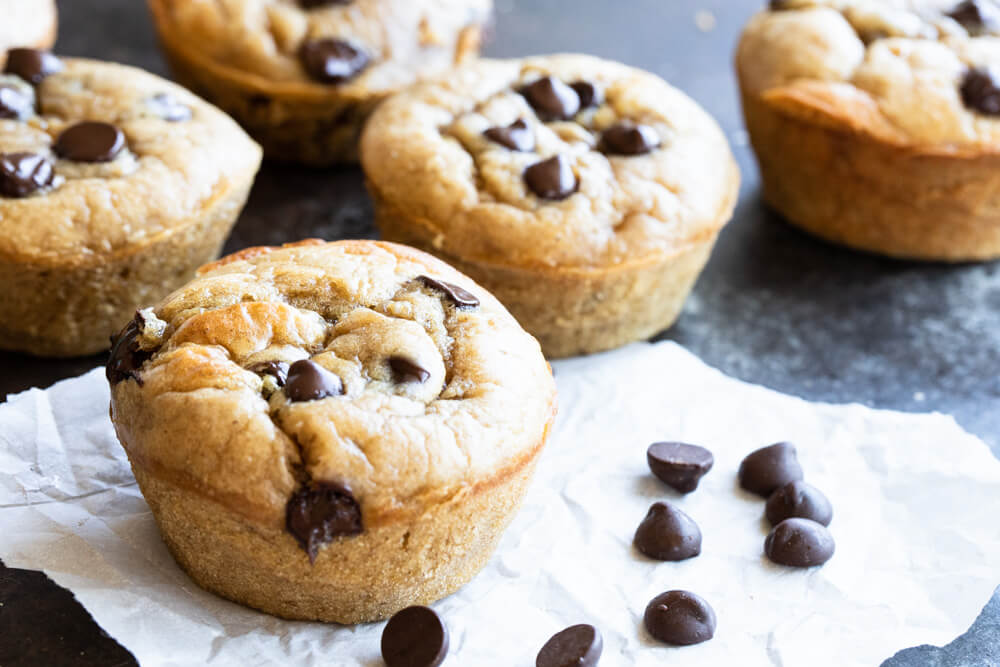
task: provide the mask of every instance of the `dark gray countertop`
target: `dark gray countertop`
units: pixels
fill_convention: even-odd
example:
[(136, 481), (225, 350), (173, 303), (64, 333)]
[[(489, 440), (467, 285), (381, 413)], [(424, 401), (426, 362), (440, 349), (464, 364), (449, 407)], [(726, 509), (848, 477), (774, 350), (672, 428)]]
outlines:
[[(627, 4), (610, 0), (498, 0), (495, 39), (487, 48), (489, 55), (508, 56), (561, 51), (582, 51), (636, 65), (661, 75), (699, 101), (717, 118), (730, 139), (744, 175), (741, 201), (733, 222), (726, 230), (678, 325), (664, 334), (730, 375), (812, 400), (852, 403), (909, 411), (938, 411), (953, 414), (964, 427), (984, 439), (1000, 457), (1000, 264), (945, 266), (893, 261), (840, 249), (815, 240), (786, 225), (762, 206), (757, 193), (759, 181), (740, 118), (731, 60), (739, 29), (764, 0), (630, 0)], [(311, 170), (283, 165), (266, 165), (226, 250), (316, 236), (329, 239), (372, 236), (370, 207), (358, 169)], [(59, 52), (130, 63), (166, 75), (141, 0), (63, 0)], [(891, 667), (926, 665), (1000, 665), (1000, 596), (972, 634), (942, 652), (922, 648), (897, 657)], [(101, 358), (53, 362), (0, 353), (0, 395), (46, 384), (101, 364)]]

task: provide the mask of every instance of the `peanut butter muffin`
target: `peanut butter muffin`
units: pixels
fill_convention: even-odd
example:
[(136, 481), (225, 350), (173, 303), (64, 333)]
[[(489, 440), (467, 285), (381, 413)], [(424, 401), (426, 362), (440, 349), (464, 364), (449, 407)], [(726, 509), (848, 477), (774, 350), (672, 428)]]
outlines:
[(760, 165), (766, 201), (796, 225), (827, 240), (864, 250), (903, 258), (951, 261), (983, 260), (1000, 257), (1000, 7), (990, 0), (914, 0), (893, 2), (866, 0), (773, 0), (769, 9), (754, 17), (744, 31), (736, 59), (746, 121)]
[(375, 621), (409, 606), (430, 603), (458, 589), (484, 566), (522, 499), (555, 414), (555, 383), (536, 343), (491, 295), (454, 269), (413, 248), (371, 241), (307, 242), (282, 247), (248, 249), (201, 269), (197, 278), (154, 308), (141, 311), (117, 339), (107, 371), (112, 390), (112, 419), (144, 495), (176, 560), (198, 584), (222, 596), (282, 617), (348, 623)]
[(58, 21), (55, 0), (0, 0), (0, 68), (6, 63), (8, 49), (17, 47), (47, 49), (53, 45), (56, 38)]
[(164, 51), (178, 80), (231, 114), (262, 144), (268, 158), (322, 165), (357, 160), (357, 139), (370, 112), (381, 100), (423, 76), (438, 74), (478, 53), (483, 27), (492, 11), (492, 0), (148, 0)]
[(376, 221), (385, 238), (414, 245), (438, 255), (483, 284), (503, 302), (552, 358), (605, 350), (654, 335), (673, 323), (710, 253), (720, 228), (729, 220), (737, 197), (739, 174), (727, 143), (716, 123), (690, 99), (652, 74), (588, 56), (559, 55), (508, 61), (478, 61), (439, 81), (419, 85), (386, 102), (373, 116), (362, 140), (362, 162), (376, 207)]
[(0, 348), (54, 356), (83, 355), (107, 349), (109, 337), (130, 319), (139, 305), (158, 300), (189, 279), (197, 267), (215, 257), (244, 203), (260, 162), (260, 150), (231, 119), (176, 85), (134, 68), (88, 60), (60, 59), (47, 52), (21, 49), (10, 53), (4, 75), (0, 76), (0, 285)]

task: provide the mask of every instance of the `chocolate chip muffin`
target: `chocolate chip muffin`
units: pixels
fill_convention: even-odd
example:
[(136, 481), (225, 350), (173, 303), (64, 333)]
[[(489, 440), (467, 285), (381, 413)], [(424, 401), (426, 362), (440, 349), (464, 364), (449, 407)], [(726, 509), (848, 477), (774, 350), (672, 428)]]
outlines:
[(439, 73), (478, 53), (482, 29), (492, 10), (492, 0), (148, 0), (164, 51), (178, 80), (231, 114), (262, 144), (268, 158), (320, 165), (357, 161), (357, 139), (368, 115), (381, 100), (423, 76)]
[(410, 605), (430, 603), (458, 589), (484, 566), (521, 502), (556, 411), (554, 381), (537, 344), (490, 294), (454, 269), (413, 248), (371, 241), (308, 242), (283, 247), (249, 249), (201, 269), (197, 278), (155, 307), (139, 312), (117, 340), (107, 370), (112, 389), (112, 419), (144, 495), (175, 558), (199, 585), (233, 600), (285, 618), (354, 623), (382, 619)]
[(55, 43), (58, 22), (55, 0), (0, 0), (0, 68), (6, 63), (7, 50), (14, 47), (48, 49)]
[(766, 201), (793, 223), (822, 238), (859, 249), (902, 258), (951, 261), (983, 260), (1000, 257), (1000, 9), (992, 0), (882, 2), (858, 0), (772, 0), (770, 8), (754, 17), (744, 31), (738, 51), (737, 65), (747, 126), (760, 164)]
[(362, 140), (362, 162), (376, 207), (376, 221), (386, 239), (407, 243), (436, 254), (485, 285), (540, 342), (547, 356), (562, 357), (605, 350), (653, 335), (672, 324), (707, 259), (719, 231), (732, 215), (740, 177), (726, 140), (715, 122), (689, 98), (652, 74), (588, 56), (560, 55), (507, 61), (478, 61), (439, 81), (420, 84), (383, 104), (371, 119)]
[(110, 336), (132, 317), (137, 307), (159, 299), (189, 279), (198, 266), (216, 257), (246, 198), (261, 158), (259, 149), (231, 119), (179, 87), (135, 68), (86, 60), (58, 58), (47, 52), (21, 49), (10, 52), (0, 83), (0, 280), (0, 348), (53, 356), (84, 355), (108, 348)]

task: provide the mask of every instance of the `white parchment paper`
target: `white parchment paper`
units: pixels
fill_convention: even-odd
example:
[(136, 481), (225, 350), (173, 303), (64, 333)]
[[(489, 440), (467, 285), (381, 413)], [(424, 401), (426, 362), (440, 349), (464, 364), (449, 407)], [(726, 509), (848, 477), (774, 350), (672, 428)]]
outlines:
[[(530, 665), (547, 637), (571, 623), (588, 622), (600, 627), (606, 643), (602, 665), (875, 665), (908, 645), (946, 643), (967, 629), (1000, 581), (1000, 531), (996, 511), (1000, 490), (1000, 464), (981, 441), (962, 431), (949, 416), (896, 414), (862, 407), (813, 404), (727, 378), (672, 343), (634, 345), (605, 355), (555, 363), (562, 411), (526, 502), (486, 570), (458, 593), (436, 604), (453, 634), (448, 665)], [(107, 417), (108, 392), (101, 369), (43, 391), (31, 390), (0, 406), (0, 557), (11, 567), (41, 569), (72, 590), (105, 629), (135, 654), (143, 666), (213, 664), (379, 665), (380, 624), (352, 627), (286, 622), (229, 603), (197, 588), (173, 563), (134, 481)], [(824, 567), (805, 571), (780, 568), (763, 559), (763, 502), (739, 490), (734, 479), (740, 461), (750, 450), (780, 440), (796, 441), (808, 481), (825, 491), (833, 503), (837, 555)], [(696, 592), (712, 603), (720, 622), (714, 640), (681, 650), (657, 645), (640, 626), (644, 606), (657, 593), (678, 587)], [(699, 523), (704, 536), (702, 556), (682, 563), (659, 563), (643, 558), (630, 546), (633, 533), (652, 501), (673, 501)], [(644, 457), (648, 443), (664, 439), (691, 441), (713, 449), (717, 463), (697, 492), (682, 498), (649, 475)]]

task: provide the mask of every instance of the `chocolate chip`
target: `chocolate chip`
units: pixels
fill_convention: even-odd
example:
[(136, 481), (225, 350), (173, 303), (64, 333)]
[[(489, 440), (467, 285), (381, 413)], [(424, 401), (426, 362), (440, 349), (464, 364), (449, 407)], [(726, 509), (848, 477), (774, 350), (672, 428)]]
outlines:
[(1000, 10), (994, 3), (987, 0), (964, 0), (946, 14), (964, 27), (970, 35), (977, 36), (997, 31), (1000, 26)]
[(38, 85), (47, 77), (62, 70), (64, 66), (59, 58), (47, 51), (28, 48), (14, 48), (7, 51), (7, 61), (3, 73), (16, 75), (33, 85)]
[(535, 137), (525, 120), (520, 119), (506, 127), (492, 127), (483, 132), (488, 139), (512, 150), (523, 152), (529, 152), (535, 149)]
[(579, 183), (568, 159), (561, 155), (558, 155), (530, 166), (525, 170), (523, 176), (526, 184), (531, 191), (541, 198), (551, 200), (562, 200), (575, 193), (579, 187)]
[(170, 94), (161, 92), (154, 95), (146, 100), (147, 105), (153, 113), (168, 122), (179, 122), (189, 120), (192, 116), (192, 110), (187, 106), (179, 102)]
[(389, 357), (389, 364), (394, 376), (394, 381), (400, 384), (410, 382), (422, 383), (430, 378), (430, 372), (404, 357), (399, 356)]
[(447, 628), (436, 612), (425, 606), (411, 606), (397, 613), (389, 620), (384, 629), (381, 640), (381, 652), (387, 667), (436, 667), (444, 661), (449, 648), (449, 637)]
[(274, 377), (279, 387), (285, 386), (288, 376), (290, 367), (288, 363), (281, 361), (266, 361), (256, 363), (248, 367), (247, 370), (259, 375), (268, 375)]
[(131, 378), (141, 385), (142, 381), (138, 374), (143, 364), (152, 357), (153, 352), (140, 349), (138, 339), (144, 325), (141, 314), (136, 313), (135, 317), (127, 324), (117, 337), (112, 339), (112, 347), (109, 359), (106, 365), (106, 378), (112, 386)]
[(592, 83), (585, 81), (577, 81), (569, 85), (578, 95), (581, 110), (598, 106), (603, 103), (603, 96), (600, 90)]
[(604, 153), (616, 155), (633, 156), (649, 153), (660, 145), (659, 136), (653, 128), (642, 124), (620, 123), (610, 127), (603, 132), (600, 143), (600, 148)]
[(966, 107), (987, 115), (1000, 115), (1000, 85), (992, 70), (985, 68), (971, 68), (965, 75), (960, 88), (961, 96)]
[(775, 563), (788, 566), (805, 568), (820, 565), (828, 561), (834, 555), (835, 545), (833, 537), (825, 526), (812, 520), (801, 518), (789, 518), (776, 525), (765, 540), (764, 551), (768, 558)]
[(701, 643), (713, 638), (716, 627), (716, 617), (714, 611), (703, 598), (687, 591), (673, 590), (664, 593), (654, 598), (646, 608), (644, 616), (645, 626), (653, 637), (665, 643), (678, 646), (683, 646)]
[(12, 85), (0, 84), (0, 119), (13, 119), (22, 120), (29, 116), (33, 110), (34, 102), (30, 95)]
[(664, 561), (682, 561), (701, 554), (702, 535), (698, 525), (684, 512), (666, 503), (658, 502), (651, 506), (646, 517), (639, 526), (634, 537), (634, 545), (641, 552), (651, 558)]
[(828, 499), (819, 489), (801, 480), (797, 480), (789, 483), (775, 490), (768, 499), (765, 512), (768, 520), (773, 526), (787, 519), (792, 518), (806, 518), (826, 526), (831, 523), (833, 515), (833, 509)]
[(119, 128), (109, 123), (93, 121), (84, 121), (71, 126), (62, 132), (55, 143), (54, 150), (60, 157), (70, 160), (81, 162), (107, 162), (113, 160), (125, 146), (125, 137)]
[(782, 442), (754, 451), (744, 459), (740, 466), (738, 475), (741, 487), (748, 491), (764, 497), (769, 497), (776, 489), (789, 483), (803, 478), (803, 472), (798, 461), (795, 447), (790, 443)]
[(772, 11), (781, 11), (790, 9), (794, 8), (794, 4), (792, 0), (770, 0), (769, 5), (769, 9)]
[(345, 391), (340, 377), (311, 360), (300, 360), (293, 363), (289, 368), (285, 385), (285, 394), (291, 402), (301, 402), (318, 400), (329, 397), (342, 395)]
[(597, 665), (603, 650), (603, 641), (601, 633), (593, 626), (588, 624), (578, 624), (567, 628), (553, 635), (542, 648), (536, 657), (536, 667), (593, 667)]
[(579, 95), (570, 87), (558, 79), (551, 76), (546, 76), (522, 88), (520, 92), (543, 120), (566, 120), (572, 118), (581, 108)]
[(647, 451), (647, 462), (653, 474), (662, 481), (681, 493), (691, 493), (697, 488), (701, 478), (710, 471), (714, 464), (714, 457), (710, 451), (702, 447), (676, 442), (659, 442), (650, 446)]
[(44, 156), (32, 153), (6, 153), (0, 155), (0, 196), (16, 198), (25, 197), (39, 190), (52, 184), (54, 179), (54, 172), (52, 163)]
[(353, 79), (365, 69), (370, 61), (370, 57), (363, 51), (345, 41), (332, 38), (324, 38), (304, 43), (300, 51), (300, 59), (307, 73), (314, 79), (323, 83), (341, 83)]
[(311, 563), (315, 561), (320, 546), (324, 545), (341, 536), (353, 536), (361, 533), (363, 529), (360, 506), (349, 490), (342, 486), (330, 483), (314, 482), (294, 493), (287, 503), (286, 510), (286, 528), (296, 539), (308, 555)]
[(458, 308), (471, 308), (478, 307), (480, 303), (479, 299), (474, 295), (466, 290), (454, 284), (437, 280), (421, 274), (417, 279), (428, 287), (444, 293), (449, 300)]

